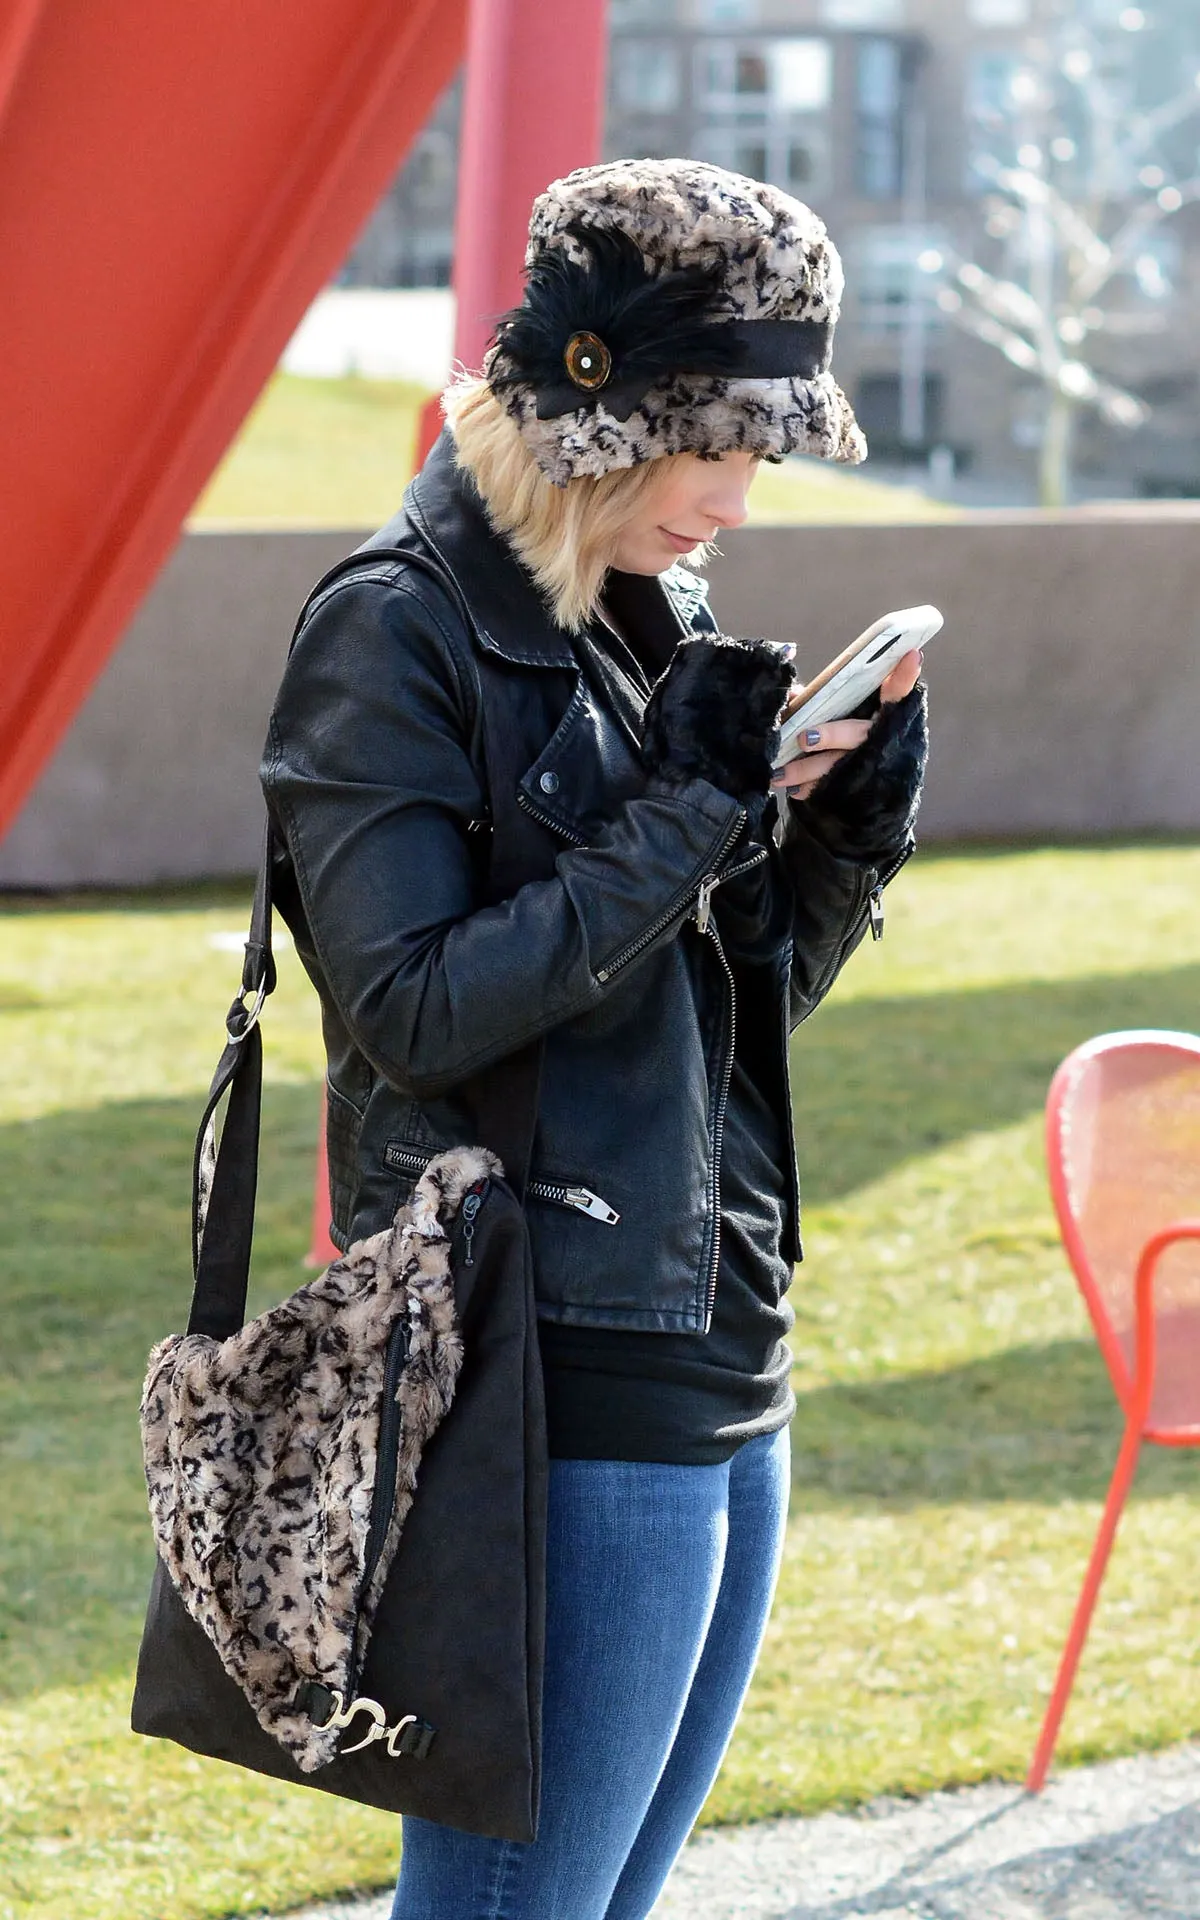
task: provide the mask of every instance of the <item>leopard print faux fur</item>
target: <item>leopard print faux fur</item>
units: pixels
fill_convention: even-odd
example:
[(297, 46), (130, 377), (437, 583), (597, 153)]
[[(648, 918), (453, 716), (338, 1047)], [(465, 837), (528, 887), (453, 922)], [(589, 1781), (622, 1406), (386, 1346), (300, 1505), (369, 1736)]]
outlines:
[[(424, 1448), (451, 1405), (462, 1358), (447, 1231), (469, 1186), (502, 1170), (493, 1154), (463, 1147), (433, 1159), (390, 1229), (354, 1245), (321, 1276), (223, 1342), (201, 1335), (170, 1336), (151, 1353), (141, 1407), (144, 1462), (157, 1549), (190, 1614), (204, 1630), (262, 1725), (307, 1773), (334, 1759), (340, 1730), (318, 1727), (293, 1704), (302, 1682), (316, 1682), (350, 1695), (363, 1660), (375, 1610), (411, 1504)], [(400, 1418), (395, 1502), (372, 1579), (364, 1584), (389, 1336), (402, 1317), (408, 1322), (408, 1349), (395, 1392)]]
[[(546, 189), (533, 205), (526, 264), (545, 246), (560, 246), (582, 264), (587, 254), (566, 230), (573, 224), (615, 227), (636, 241), (649, 265), (661, 271), (718, 263), (726, 319), (837, 322), (844, 282), (841, 260), (818, 215), (778, 188), (695, 160), (625, 160), (575, 170)], [(527, 384), (504, 389), (503, 401), (542, 470), (557, 485), (687, 450), (717, 453), (744, 449), (771, 458), (798, 451), (845, 463), (862, 462), (867, 446), (847, 401), (830, 371), (811, 378), (745, 379), (683, 374), (651, 390), (623, 424), (606, 411), (602, 401), (556, 419), (538, 420), (535, 393)], [(484, 374), (504, 364), (493, 347)]]

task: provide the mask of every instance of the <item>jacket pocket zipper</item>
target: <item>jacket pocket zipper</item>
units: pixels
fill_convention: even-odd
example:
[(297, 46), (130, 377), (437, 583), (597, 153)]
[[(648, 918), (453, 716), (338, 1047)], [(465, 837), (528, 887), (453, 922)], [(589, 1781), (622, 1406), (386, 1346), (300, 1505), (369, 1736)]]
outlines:
[(621, 1215), (599, 1196), (582, 1185), (557, 1183), (541, 1180), (531, 1180), (526, 1189), (530, 1196), (581, 1212), (605, 1224), (614, 1225), (619, 1222)]
[[(622, 1216), (601, 1197), (581, 1184), (534, 1179), (527, 1183), (527, 1195), (580, 1212), (604, 1224), (616, 1225)], [(432, 1149), (428, 1155), (390, 1143), (385, 1146), (384, 1157), (388, 1164), (420, 1174), (438, 1149)], [(467, 1239), (468, 1256), (476, 1207), (468, 1214), (467, 1202), (473, 1197), (469, 1192), (463, 1206), (464, 1227), (470, 1229)], [(469, 1256), (465, 1264), (472, 1264)]]

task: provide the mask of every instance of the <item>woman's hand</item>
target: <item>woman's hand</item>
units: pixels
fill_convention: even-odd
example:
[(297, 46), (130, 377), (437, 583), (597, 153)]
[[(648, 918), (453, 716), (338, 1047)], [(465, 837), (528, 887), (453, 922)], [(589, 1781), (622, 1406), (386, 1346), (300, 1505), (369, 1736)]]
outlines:
[(642, 754), (647, 770), (674, 782), (700, 777), (752, 810), (765, 806), (773, 756), (777, 748), (780, 709), (792, 685), (792, 647), (763, 640), (740, 640), (717, 634), (699, 634), (680, 641), (667, 668), (651, 692), (643, 722)]
[[(872, 727), (871, 719), (844, 719), (809, 729), (803, 737), (803, 752), (772, 774), (771, 787), (775, 793), (784, 792), (797, 799), (805, 799), (821, 779), (850, 752), (864, 743)], [(916, 684), (924, 656), (914, 649), (902, 658), (883, 682), (880, 691), (880, 704), (892, 704), (906, 697)], [(785, 717), (803, 693), (799, 688), (785, 708)]]

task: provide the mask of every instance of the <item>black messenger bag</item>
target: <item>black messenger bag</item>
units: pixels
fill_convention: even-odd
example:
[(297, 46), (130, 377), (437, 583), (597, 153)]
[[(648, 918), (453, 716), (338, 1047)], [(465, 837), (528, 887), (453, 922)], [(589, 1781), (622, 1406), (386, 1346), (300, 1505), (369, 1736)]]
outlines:
[[(271, 952), (272, 835), (268, 830), (242, 979), (197, 1141), (193, 1236), (195, 1283), (187, 1333), (155, 1348), (143, 1403), (144, 1440), (158, 1555), (140, 1653), (131, 1715), (133, 1731), (341, 1797), (497, 1838), (530, 1841), (537, 1831), (544, 1626), (546, 1438), (530, 1251), (522, 1204), (536, 1119), (541, 1043), (497, 1064), (470, 1086), (478, 1142), (435, 1158), (388, 1232), (360, 1243), (290, 1299), (244, 1327), (257, 1172), (262, 1065), (259, 1013), (276, 980)], [(487, 897), (501, 900), (519, 886), (530, 824), (515, 803), (519, 768), (502, 700), (483, 700), (483, 739), (493, 832)], [(396, 556), (433, 574), (456, 599), (454, 582), (423, 555), (375, 550), (342, 563), (315, 591), (358, 567)], [(214, 1160), (212, 1117), (229, 1098)]]

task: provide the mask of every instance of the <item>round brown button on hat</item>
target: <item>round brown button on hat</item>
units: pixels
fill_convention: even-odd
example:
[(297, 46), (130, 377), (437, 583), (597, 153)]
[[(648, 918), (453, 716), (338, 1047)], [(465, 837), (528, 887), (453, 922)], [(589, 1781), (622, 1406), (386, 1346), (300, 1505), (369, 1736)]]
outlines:
[(583, 331), (571, 335), (564, 352), (564, 362), (571, 380), (584, 391), (595, 391), (602, 387), (610, 376), (612, 368), (612, 356), (603, 341), (594, 333)]

